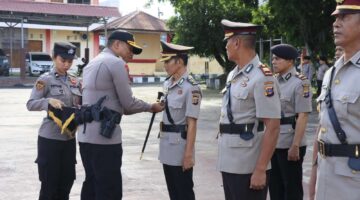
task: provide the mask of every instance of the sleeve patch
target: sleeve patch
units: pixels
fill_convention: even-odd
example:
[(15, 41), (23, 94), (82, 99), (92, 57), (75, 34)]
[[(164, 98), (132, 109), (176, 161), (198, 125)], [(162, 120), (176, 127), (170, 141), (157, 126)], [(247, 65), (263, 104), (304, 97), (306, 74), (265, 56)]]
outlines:
[(264, 86), (264, 90), (266, 90), (264, 92), (265, 96), (270, 97), (272, 97), (274, 94), (274, 87), (272, 86)]
[(192, 104), (194, 105), (198, 105), (200, 97), (200, 92), (198, 91), (192, 91)]
[(35, 86), (37, 90), (43, 90), (45, 86), (45, 82), (40, 80), (37, 81)]
[(303, 87), (303, 96), (304, 98), (308, 98), (310, 95), (310, 85), (306, 84), (304, 84)]

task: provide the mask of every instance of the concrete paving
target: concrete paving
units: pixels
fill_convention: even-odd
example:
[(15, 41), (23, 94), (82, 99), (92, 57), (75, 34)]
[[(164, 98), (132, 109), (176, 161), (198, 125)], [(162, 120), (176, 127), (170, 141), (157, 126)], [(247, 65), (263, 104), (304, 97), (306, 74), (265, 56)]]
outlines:
[[(26, 110), (25, 104), (30, 94), (31, 89), (0, 89), (0, 199), (13, 200), (33, 200), (38, 198), (39, 185), (37, 167), (34, 162), (36, 154), (37, 131), (46, 112), (30, 112)], [(158, 125), (161, 115), (157, 114), (143, 159), (139, 160), (141, 149), (149, 122), (151, 117), (151, 113), (142, 113), (123, 117), (121, 124), (123, 131), (123, 146), (124, 150), (122, 171), (123, 179), (123, 200), (147, 200), (151, 199), (162, 200), (169, 199), (163, 174), (162, 167), (157, 158), (158, 148), (158, 141), (157, 136), (159, 129)], [(217, 142), (216, 137), (218, 130), (218, 122), (220, 114), (221, 95), (215, 90), (204, 90), (204, 98), (200, 117), (198, 123), (198, 129), (196, 147), (196, 164), (194, 171), (195, 194), (198, 200), (220, 200), (224, 199), (222, 184), (220, 173), (216, 170), (217, 150)], [(153, 85), (141, 86), (137, 85), (133, 87), (134, 96), (152, 102), (156, 97), (156, 93), (162, 89), (160, 85)], [(71, 200), (80, 199), (81, 186), (84, 179), (84, 172), (79, 152), (77, 158), (77, 178), (71, 192)], [(304, 165), (304, 179), (305, 199), (307, 199), (307, 185), (311, 168), (311, 148), (309, 145)], [(307, 137), (309, 141), (313, 139), (318, 116), (313, 112), (310, 117), (310, 122), (307, 128)]]

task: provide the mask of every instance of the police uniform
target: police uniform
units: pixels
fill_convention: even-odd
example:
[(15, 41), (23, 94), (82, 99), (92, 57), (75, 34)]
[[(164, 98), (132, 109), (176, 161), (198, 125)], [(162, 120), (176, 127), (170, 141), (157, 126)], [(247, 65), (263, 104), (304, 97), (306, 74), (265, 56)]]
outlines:
[[(325, 74), (325, 73), (329, 68), (327, 64), (325, 63), (320, 65), (317, 73), (317, 87), (318, 85), (317, 91), (317, 95), (319, 96), (321, 92), (321, 88), (323, 80), (323, 78)], [(324, 57), (319, 58), (324, 61), (327, 59)]]
[(304, 56), (304, 59), (309, 60), (309, 63), (305, 64), (302, 64), (301, 68), (301, 72), (310, 82), (312, 81), (313, 71), (313, 65), (311, 63), (310, 58), (311, 60), (310, 56)]
[[(257, 55), (241, 69), (237, 66), (229, 73), (222, 103), (220, 121), (220, 132), (218, 140), (218, 170), (222, 173), (225, 196), (226, 199), (266, 199), (267, 191), (267, 186), (261, 190), (256, 190), (250, 189), (250, 178), (255, 169), (256, 163), (260, 154), (262, 141), (264, 134), (264, 125), (261, 118), (280, 118), (280, 104), (278, 83), (272, 75), (271, 70), (261, 63)], [(237, 23), (225, 20), (221, 21), (225, 31), (225, 39), (236, 34), (250, 35), (255, 34), (259, 27), (255, 25), (244, 23)], [(266, 168), (270, 170), (270, 162)], [(268, 181), (268, 171), (267, 173), (267, 183)]]
[[(359, 117), (360, 119), (360, 89), (358, 86), (360, 82), (359, 76), (360, 72), (360, 49), (346, 62), (343, 55), (326, 73), (324, 77), (321, 94), (317, 99), (320, 105), (319, 121), (320, 129), (318, 136), (318, 162), (316, 188), (316, 200), (333, 200), (337, 199), (356, 200), (360, 199), (360, 160), (359, 156), (360, 140), (360, 136), (359, 132), (360, 128)], [(333, 15), (344, 14), (360, 13), (360, 1), (345, 0), (338, 3), (337, 7)]]
[[(49, 117), (45, 117), (43, 120), (39, 130), (38, 143), (38, 153), (36, 161), (38, 165), (39, 179), (41, 181), (40, 200), (61, 199), (69, 199), (69, 194), (75, 178), (76, 150), (76, 144), (73, 136), (74, 132), (67, 134)], [(79, 106), (81, 102), (81, 84), (77, 78), (69, 75), (61, 76), (56, 71), (56, 66), (49, 73), (45, 73), (38, 78), (35, 85), (32, 90), (30, 98), (27, 102), (26, 106), (29, 111), (48, 111), (49, 103), (49, 98), (61, 100), (66, 106), (70, 107)], [(60, 42), (54, 44), (54, 55), (67, 59), (73, 59), (76, 51), (76, 47), (69, 43)]]
[[(85, 170), (86, 176), (81, 193), (81, 199), (86, 200), (96, 199), (99, 200), (117, 200), (122, 198), (122, 179), (121, 175), (122, 153), (122, 131), (119, 125), (122, 114), (132, 114), (151, 110), (151, 105), (138, 99), (133, 96), (129, 82), (124, 60), (116, 55), (110, 48), (105, 48), (101, 53), (92, 60), (89, 63), (84, 69), (83, 74), (83, 107), (95, 105), (102, 99), (98, 106), (102, 108), (97, 120), (95, 116), (90, 120), (84, 120), (84, 123), (79, 126), (78, 139), (80, 147), (80, 152)], [(133, 54), (140, 54), (142, 49), (135, 44), (133, 35), (124, 31), (115, 31), (109, 36), (108, 41), (115, 40), (119, 40), (124, 42), (133, 47)], [(112, 117), (108, 119), (104, 118), (105, 110), (113, 116), (117, 118), (114, 122)], [(104, 131), (108, 128), (112, 129), (106, 135)]]
[[(198, 120), (202, 95), (201, 90), (197, 82), (186, 71), (177, 81), (173, 81), (171, 76), (164, 82), (165, 108), (160, 126), (161, 130), (160, 135), (160, 140), (159, 159), (163, 166), (166, 181), (169, 194), (171, 200), (195, 200), (195, 195), (193, 189), (193, 182), (192, 178), (193, 168), (185, 171), (182, 168), (185, 149), (187, 142), (187, 116)], [(187, 52), (193, 48), (164, 42), (161, 42), (162, 48), (162, 57), (161, 61), (169, 60), (174, 57), (187, 57)]]
[[(297, 73), (295, 67), (291, 67), (287, 72), (276, 76), (280, 87), (281, 114), (280, 129), (277, 145), (271, 162), (272, 168), (270, 172), (270, 178), (269, 189), (271, 199), (280, 200), (303, 200), (302, 175), (302, 165), (306, 150), (306, 140), (305, 135), (302, 139), (299, 149), (300, 159), (297, 161), (288, 161), (288, 151), (292, 144), (294, 139), (297, 116), (298, 113), (308, 113), (312, 111), (311, 92), (310, 81), (304, 76)], [(287, 60), (294, 60), (297, 58), (298, 54), (295, 48), (290, 45), (285, 44), (281, 44), (272, 47), (271, 50), (273, 54), (280, 58)]]

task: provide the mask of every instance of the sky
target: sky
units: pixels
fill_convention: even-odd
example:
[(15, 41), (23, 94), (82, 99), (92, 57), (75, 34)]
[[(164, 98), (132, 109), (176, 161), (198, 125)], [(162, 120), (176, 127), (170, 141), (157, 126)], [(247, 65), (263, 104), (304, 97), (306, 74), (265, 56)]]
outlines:
[(157, 0), (153, 0), (154, 3), (148, 8), (144, 7), (148, 1), (149, 0), (99, 0), (100, 5), (107, 6), (113, 6), (118, 7), (120, 12), (123, 16), (131, 12), (139, 10), (143, 11), (147, 13), (156, 17), (158, 17), (158, 8), (162, 14), (160, 17), (162, 19), (167, 19), (172, 16), (176, 14), (174, 14), (174, 9), (169, 2), (162, 3), (158, 3), (158, 1)]

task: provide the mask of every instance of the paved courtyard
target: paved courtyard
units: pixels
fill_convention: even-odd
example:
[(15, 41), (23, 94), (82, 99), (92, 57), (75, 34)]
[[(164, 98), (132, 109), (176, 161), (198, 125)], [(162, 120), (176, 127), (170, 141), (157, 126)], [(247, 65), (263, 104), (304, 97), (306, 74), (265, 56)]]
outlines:
[[(37, 131), (46, 112), (28, 112), (25, 105), (31, 91), (31, 88), (17, 89), (10, 89), (0, 89), (0, 199), (13, 200), (32, 200), (37, 199), (40, 184), (38, 180), (37, 166), (34, 162), (36, 154)], [(168, 196), (161, 165), (157, 159), (158, 147), (158, 141), (157, 137), (159, 129), (158, 125), (161, 115), (157, 114), (143, 159), (139, 161), (141, 149), (151, 117), (151, 113), (142, 113), (123, 117), (121, 124), (123, 131), (123, 148), (124, 152), (122, 169), (123, 179), (123, 200), (167, 200)], [(224, 199), (220, 173), (216, 170), (217, 148), (216, 136), (218, 131), (218, 122), (220, 114), (221, 95), (215, 90), (204, 90), (204, 97), (201, 107), (201, 113), (198, 123), (198, 127), (196, 147), (196, 164), (194, 170), (195, 193), (198, 200), (220, 200)], [(156, 98), (157, 92), (163, 88), (159, 85), (138, 85), (133, 87), (133, 92), (136, 97), (152, 102)], [(71, 200), (76, 200), (80, 199), (81, 184), (84, 179), (84, 172), (79, 153), (77, 157), (77, 177), (71, 192)], [(311, 167), (312, 146), (309, 145), (304, 165), (304, 188), (306, 193)], [(309, 141), (313, 139), (318, 116), (313, 112), (310, 117), (306, 135)], [(308, 198), (306, 194), (304, 199)]]

